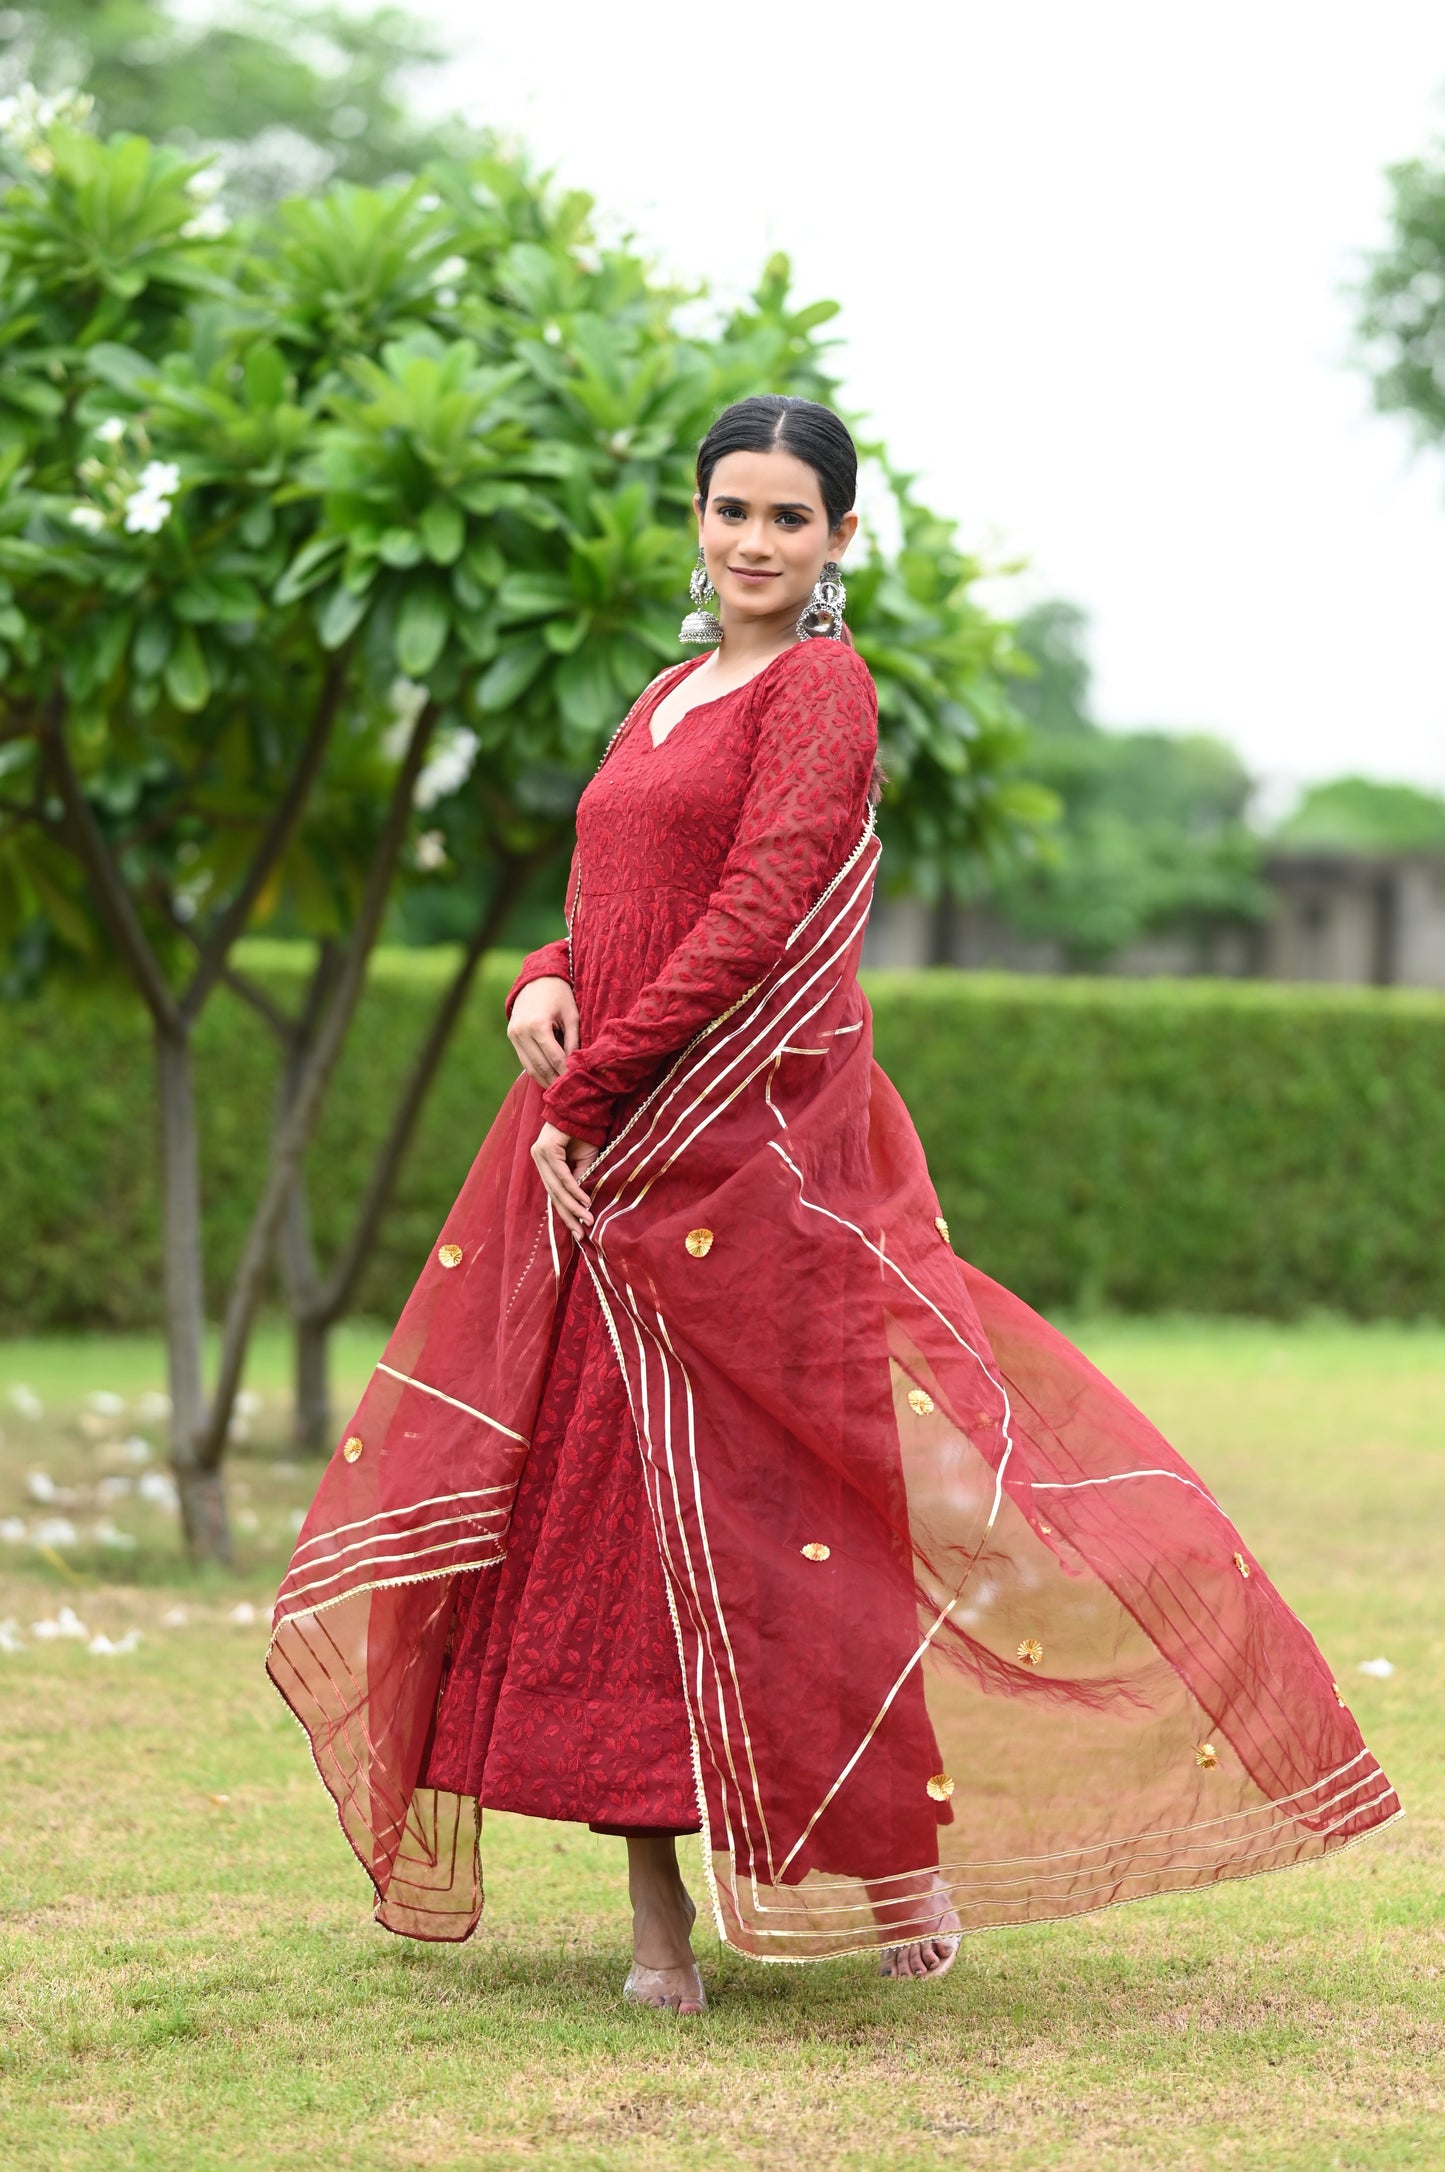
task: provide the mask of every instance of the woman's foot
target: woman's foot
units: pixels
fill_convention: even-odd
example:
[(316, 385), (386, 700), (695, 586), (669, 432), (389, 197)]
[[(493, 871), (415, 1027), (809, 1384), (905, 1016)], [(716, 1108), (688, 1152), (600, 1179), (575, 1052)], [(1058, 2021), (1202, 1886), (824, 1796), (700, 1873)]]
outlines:
[(937, 1907), (930, 1934), (908, 1943), (883, 1948), (879, 1970), (885, 1977), (916, 1980), (937, 1980), (947, 1974), (957, 1956), (961, 1942), (961, 1926), (943, 1887), (935, 1882), (929, 1895)]
[(905, 1945), (884, 1949), (879, 1970), (886, 1978), (939, 1979), (948, 1972), (957, 1956), (961, 1940), (959, 1935), (944, 1933)]
[(634, 1962), (623, 1987), (624, 1998), (654, 2008), (693, 2016), (706, 2010), (706, 1997), (689, 1939), (697, 1910), (683, 1884), (672, 1839), (628, 1839), (629, 1889), (633, 1906)]

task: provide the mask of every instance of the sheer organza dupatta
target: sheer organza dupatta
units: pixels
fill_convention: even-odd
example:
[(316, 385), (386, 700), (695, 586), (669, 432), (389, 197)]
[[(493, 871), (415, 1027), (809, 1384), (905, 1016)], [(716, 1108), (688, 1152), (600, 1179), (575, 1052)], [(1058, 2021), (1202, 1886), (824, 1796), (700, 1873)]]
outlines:
[[(875, 1063), (857, 965), (879, 849), (870, 827), (762, 983), (697, 1038), (622, 1125), (595, 1168), (593, 1229), (582, 1247), (627, 1384), (667, 1581), (692, 1728), (706, 1862), (719, 1930), (754, 1956), (799, 1961), (958, 1928), (1046, 1919), (1319, 1857), (1399, 1815), (1399, 1801), (1365, 1747), (1321, 1656), (1208, 1489), (1138, 1412), (1043, 1320), (955, 1256), (908, 1112)], [(539, 1124), (536, 1089), (522, 1081), (505, 1104), (317, 1497), (277, 1604), (270, 1671), (300, 1719), (390, 1928), (428, 1937), (465, 1937), (480, 1912), (476, 1805), (418, 1788), (450, 1630), (452, 1578), (501, 1558), (509, 1501), (536, 1409), (563, 1257), (526, 1150)]]

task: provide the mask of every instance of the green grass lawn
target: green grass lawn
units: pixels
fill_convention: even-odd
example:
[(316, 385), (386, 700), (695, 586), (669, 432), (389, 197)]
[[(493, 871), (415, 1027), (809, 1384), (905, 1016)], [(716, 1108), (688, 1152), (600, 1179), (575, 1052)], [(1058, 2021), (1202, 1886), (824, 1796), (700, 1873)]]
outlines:
[[(1384, 1835), (1322, 1866), (1045, 1928), (977, 1936), (936, 1990), (884, 1984), (861, 1961), (790, 1970), (753, 1965), (698, 1938), (714, 2009), (693, 2026), (620, 2005), (628, 1942), (621, 1845), (570, 1827), (496, 1816), (486, 1823), (487, 1918), (462, 1949), (408, 1945), (370, 1924), (368, 1886), (344, 1846), (299, 1732), (262, 1676), (266, 1609), (315, 1471), (285, 1449), (284, 1347), (263, 1337), (251, 1384), (250, 1437), (232, 1451), (242, 1566), (234, 1581), (185, 1570), (167, 1505), (136, 1493), (162, 1375), (153, 1345), (109, 1340), (0, 1344), (0, 1617), (21, 1649), (0, 1653), (0, 2166), (173, 2168), (668, 2167), (1236, 2168), (1241, 2172), (1445, 2166), (1445, 1332), (1382, 1327), (1106, 1323), (1079, 1338), (1198, 1464), (1320, 1641), (1410, 1814)], [(67, 1604), (91, 1634), (140, 1645), (111, 1655), (31, 1630)], [(364, 1378), (380, 1338), (354, 1328), (338, 1354), (348, 1389)], [(1395, 1663), (1388, 1680), (1356, 1671), (1378, 1655)]]

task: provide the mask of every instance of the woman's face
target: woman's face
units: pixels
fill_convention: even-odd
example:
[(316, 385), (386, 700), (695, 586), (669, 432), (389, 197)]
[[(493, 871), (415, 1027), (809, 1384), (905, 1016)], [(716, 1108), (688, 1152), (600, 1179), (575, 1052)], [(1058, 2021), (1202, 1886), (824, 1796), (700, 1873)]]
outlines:
[(802, 612), (825, 562), (841, 559), (857, 527), (857, 515), (848, 512), (836, 531), (829, 528), (818, 477), (808, 464), (784, 449), (726, 454), (713, 469), (706, 506), (696, 499), (701, 542), (709, 574), (726, 617), (756, 621), (771, 619), (791, 622)]

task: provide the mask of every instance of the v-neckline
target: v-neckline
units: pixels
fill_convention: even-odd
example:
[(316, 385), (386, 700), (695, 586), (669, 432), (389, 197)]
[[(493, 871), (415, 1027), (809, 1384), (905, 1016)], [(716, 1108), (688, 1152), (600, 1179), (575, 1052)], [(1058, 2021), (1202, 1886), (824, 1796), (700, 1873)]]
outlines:
[(660, 689), (641, 721), (648, 743), (649, 754), (659, 754), (684, 724), (698, 712), (721, 703), (751, 687), (798, 644), (790, 644), (748, 678), (719, 695), (692, 705), (684, 711), (660, 741), (653, 739), (651, 722), (663, 700), (689, 677), (701, 669), (707, 660), (706, 656), (688, 662), (683, 672), (668, 685)]
[[(712, 705), (710, 701), (697, 702), (686, 709), (659, 741), (652, 736), (652, 722), (657, 710), (668, 695), (704, 666), (707, 660), (705, 656), (695, 659), (689, 659), (681, 673), (660, 689), (649, 707), (643, 722), (650, 753), (660, 753), (676, 732), (696, 711)], [(725, 699), (726, 695), (713, 697), (713, 701)]]

